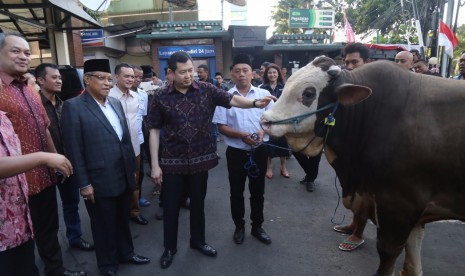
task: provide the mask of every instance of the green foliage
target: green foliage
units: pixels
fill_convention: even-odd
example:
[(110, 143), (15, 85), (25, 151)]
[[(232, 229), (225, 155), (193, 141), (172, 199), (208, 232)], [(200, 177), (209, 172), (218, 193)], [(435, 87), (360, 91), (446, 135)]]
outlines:
[(411, 44), (417, 44), (418, 42), (418, 38), (416, 35), (416, 30), (409, 28), (404, 24), (400, 24), (397, 31), (392, 30), (387, 33), (388, 34), (383, 35), (379, 32), (378, 31), (377, 36), (372, 39), (372, 43), (385, 44), (408, 44), (407, 36), (408, 37)]
[(83, 10), (88, 14), (94, 19), (98, 22), (101, 22), (101, 17), (103, 14), (103, 12), (100, 12), (89, 9), (87, 7), (83, 6), (82, 5)]
[[(397, 0), (345, 0), (348, 5), (346, 12), (348, 19), (356, 33), (360, 34), (372, 31), (377, 30), (384, 36), (386, 35), (392, 39), (399, 35), (401, 39), (408, 33), (416, 37), (416, 31), (414, 27), (414, 15), (412, 1), (403, 1), (404, 7), (401, 6), (401, 1)], [(427, 34), (429, 30), (436, 29), (435, 23), (437, 22), (436, 16), (437, 4), (443, 1), (431, 0), (416, 0), (418, 15), (423, 36), (423, 40), (426, 42)]]
[(465, 24), (463, 24), (457, 28), (456, 35), (458, 38), (459, 42), (455, 49), (454, 50), (454, 57), (460, 57), (463, 51), (464, 53), (465, 49)]
[[(347, 17), (355, 33), (360, 34), (372, 33), (377, 29), (380, 35), (380, 40), (392, 43), (406, 43), (406, 35), (410, 34), (410, 42), (414, 43), (418, 42), (415, 28), (413, 26), (413, 22), (414, 14), (412, 5), (412, 1), (403, 1), (404, 7), (402, 8), (400, 0), (345, 0)], [(302, 0), (280, 0), (272, 16), (275, 21), (276, 32), (282, 34), (290, 34), (301, 33), (305, 30), (295, 28), (291, 29), (288, 27), (289, 13), (289, 8), (331, 8), (336, 10), (336, 17), (335, 21), (336, 25), (343, 26), (342, 6), (339, 1), (332, 0), (318, 1), (314, 7), (309, 6), (316, 1)], [(427, 31), (438, 28), (432, 24), (437, 22), (435, 14), (437, 4), (441, 5), (443, 0), (416, 0), (418, 15), (423, 35), (423, 40), (426, 42)]]

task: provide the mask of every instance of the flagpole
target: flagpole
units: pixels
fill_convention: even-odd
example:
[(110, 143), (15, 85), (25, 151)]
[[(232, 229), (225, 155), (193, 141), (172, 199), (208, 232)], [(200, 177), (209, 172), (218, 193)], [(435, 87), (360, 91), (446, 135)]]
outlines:
[[(443, 48), (442, 58), (441, 69), (441, 73), (442, 77), (449, 77), (449, 72), (446, 72), (447, 68), (447, 65), (449, 61), (449, 58)], [(450, 28), (452, 21), (454, 5), (454, 1), (448, 1), (448, 6), (447, 13), (445, 21), (445, 25), (446, 23)]]

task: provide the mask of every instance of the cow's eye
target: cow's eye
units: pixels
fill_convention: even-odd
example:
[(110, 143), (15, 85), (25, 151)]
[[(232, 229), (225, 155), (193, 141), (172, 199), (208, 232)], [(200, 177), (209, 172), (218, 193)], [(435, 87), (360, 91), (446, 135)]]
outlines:
[(316, 89), (313, 87), (309, 87), (305, 89), (302, 94), (302, 102), (304, 106), (310, 107), (313, 102), (316, 98)]
[(316, 89), (313, 87), (309, 87), (311, 88), (306, 88), (303, 93), (303, 100), (306, 101), (313, 101), (316, 97)]

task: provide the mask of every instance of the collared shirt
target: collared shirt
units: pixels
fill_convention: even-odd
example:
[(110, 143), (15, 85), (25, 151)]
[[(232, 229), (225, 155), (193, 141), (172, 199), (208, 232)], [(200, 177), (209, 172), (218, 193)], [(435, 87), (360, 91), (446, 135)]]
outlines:
[(280, 97), (284, 88), (284, 83), (277, 83), (277, 84), (274, 89), (273, 89), (269, 83), (264, 83), (259, 87), (262, 89), (264, 89), (270, 92), (270, 94), (278, 98)]
[(140, 146), (138, 134), (138, 124), (137, 119), (138, 121), (139, 107), (139, 97), (137, 93), (133, 91), (129, 90), (127, 94), (123, 93), (116, 85), (110, 90), (109, 96), (113, 97), (117, 99), (121, 102), (126, 118), (130, 134), (132, 145), (136, 156), (140, 155)]
[(122, 140), (123, 133), (123, 129), (120, 121), (118, 116), (116, 112), (110, 103), (107, 97), (103, 105), (98, 102), (98, 101), (94, 99), (108, 120), (118, 136), (120, 141)]
[(50, 125), (48, 128), (55, 146), (57, 153), (64, 154), (62, 139), (61, 134), (61, 127), (60, 123), (61, 113), (63, 102), (58, 96), (55, 96), (56, 101), (55, 105), (39, 91), (43, 105), (50, 121)]
[[(214, 115), (213, 122), (219, 124), (226, 125), (237, 131), (243, 131), (249, 133), (255, 133), (261, 129), (259, 122), (264, 111), (270, 109), (274, 102), (270, 102), (264, 109), (255, 108), (245, 109), (233, 107), (228, 110), (221, 107), (217, 107)], [(244, 150), (252, 150), (251, 146), (245, 143), (239, 138), (235, 138), (224, 136), (224, 142), (229, 146)], [(251, 99), (262, 98), (266, 96), (270, 96), (270, 94), (267, 90), (255, 87), (251, 85), (250, 88), (245, 97)], [(244, 97), (238, 90), (236, 86), (235, 86), (227, 92), (233, 95)], [(263, 140), (267, 141), (269, 136), (265, 135)]]
[[(4, 85), (3, 93), (0, 96), (0, 110), (4, 111), (12, 123), (14, 129), (21, 143), (21, 149), (23, 154), (27, 154), (40, 151), (49, 151), (46, 131), (50, 123), (45, 110), (41, 102), (40, 95), (26, 84), (22, 79), (18, 80), (1, 71), (0, 76)], [(29, 188), (29, 196), (37, 194), (46, 188), (56, 184), (57, 180), (54, 171), (44, 166), (40, 166), (26, 172), (26, 177)]]
[(165, 87), (158, 91), (154, 96), (151, 102), (147, 121), (148, 128), (163, 129), (163, 135), (160, 143), (164, 145), (161, 150), (161, 157), (160, 166), (164, 173), (188, 175), (208, 170), (214, 167), (218, 164), (218, 159), (213, 144), (213, 140), (211, 128), (212, 119), (216, 106), (223, 106), (228, 108), (233, 95), (225, 92), (209, 83), (200, 82), (194, 81), (188, 91), (184, 94), (176, 90), (172, 84)]
[(143, 90), (139, 88), (138, 87), (136, 92), (139, 96), (139, 107), (137, 120), (138, 134), (139, 144), (143, 144), (144, 142), (144, 137), (142, 127), (143, 119), (148, 113), (148, 94)]
[[(28, 187), (25, 174), (24, 173), (11, 177), (0, 180), (0, 252), (16, 247), (32, 239), (33, 235), (32, 225), (28, 205)], [(21, 155), (21, 148), (19, 140), (14, 131), (10, 121), (4, 112), (0, 111), (0, 157), (15, 156)]]

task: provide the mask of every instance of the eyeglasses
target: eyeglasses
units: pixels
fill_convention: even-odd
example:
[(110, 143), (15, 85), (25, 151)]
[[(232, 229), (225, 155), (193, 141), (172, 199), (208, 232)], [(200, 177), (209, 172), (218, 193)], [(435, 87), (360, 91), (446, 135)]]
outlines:
[(110, 82), (113, 82), (113, 79), (110, 77), (107, 78), (99, 75), (93, 74), (88, 74), (91, 76), (96, 78), (100, 81), (108, 80), (106, 81)]

